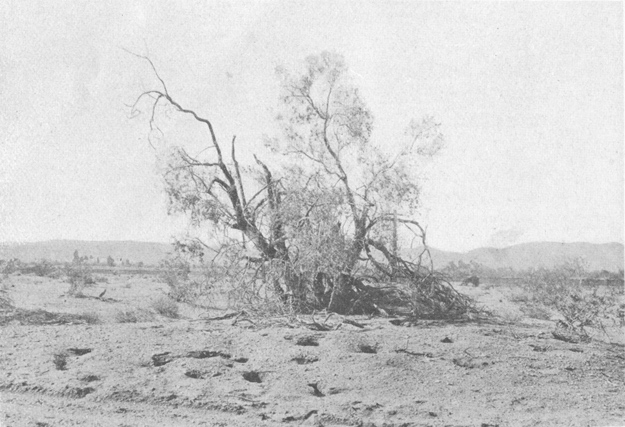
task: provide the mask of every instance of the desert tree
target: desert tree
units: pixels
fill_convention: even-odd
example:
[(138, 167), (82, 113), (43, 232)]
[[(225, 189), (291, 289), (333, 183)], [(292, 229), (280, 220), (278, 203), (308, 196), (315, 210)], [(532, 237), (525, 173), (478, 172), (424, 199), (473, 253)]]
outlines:
[[(431, 118), (411, 121), (402, 139), (377, 144), (372, 140), (373, 118), (351, 76), (343, 57), (337, 54), (325, 53), (307, 58), (304, 71), (294, 75), (284, 70), (279, 70), (282, 86), (281, 100), (284, 110), (278, 117), (284, 137), (272, 140), (275, 150), (296, 160), (298, 165), (305, 164), (305, 176), (316, 176), (316, 184), (327, 192), (336, 191), (335, 203), (343, 241), (343, 255), (338, 266), (338, 275), (325, 278), (333, 284), (328, 309), (344, 311), (351, 298), (348, 294), (355, 276), (354, 272), (364, 257), (380, 273), (389, 278), (399, 275), (416, 276), (422, 274), (420, 262), (414, 263), (401, 259), (393, 246), (398, 243), (393, 238), (399, 223), (415, 234), (421, 243), (425, 244), (425, 230), (413, 218), (419, 202), (419, 185), (413, 170), (418, 156), (432, 156), (442, 147), (443, 139), (439, 125)], [(304, 202), (307, 214), (314, 209), (314, 198), (308, 198), (308, 203)]]
[[(282, 134), (266, 140), (267, 154), (281, 160), (272, 163), (255, 156), (255, 164), (242, 167), (237, 159), (236, 136), (224, 143), (218, 139), (212, 122), (205, 116), (183, 105), (171, 94), (150, 58), (136, 55), (149, 63), (158, 81), (158, 88), (141, 93), (132, 106), (132, 117), (146, 111), (151, 129), (158, 129), (159, 107), (165, 106), (192, 118), (206, 130), (206, 147), (198, 154), (192, 154), (180, 145), (170, 149), (162, 172), (171, 212), (183, 212), (198, 226), (207, 225), (223, 234), (234, 229), (243, 236), (242, 245), (217, 248), (219, 254), (230, 253), (239, 265), (244, 264), (250, 282), (262, 277), (279, 302), (297, 311), (321, 309), (339, 313), (378, 309), (374, 299), (382, 295), (363, 283), (362, 278), (387, 279), (400, 277), (412, 283), (414, 291), (430, 302), (429, 312), (466, 311), (467, 303), (434, 273), (425, 242), (425, 229), (414, 219), (419, 203), (419, 186), (413, 170), (419, 156), (433, 156), (443, 144), (440, 125), (430, 117), (412, 121), (399, 141), (376, 143), (372, 140), (373, 118), (341, 55), (325, 52), (306, 58), (303, 71), (292, 73), (282, 69), (277, 70), (281, 82), (280, 113), (276, 116)], [(422, 248), (411, 261), (400, 257), (396, 248), (399, 225), (416, 238)], [(199, 254), (215, 249), (199, 239), (177, 242), (179, 250)], [(252, 245), (257, 254), (232, 249)], [(416, 304), (413, 311), (424, 310), (424, 304)], [(433, 300), (433, 295), (443, 295), (442, 299)]]

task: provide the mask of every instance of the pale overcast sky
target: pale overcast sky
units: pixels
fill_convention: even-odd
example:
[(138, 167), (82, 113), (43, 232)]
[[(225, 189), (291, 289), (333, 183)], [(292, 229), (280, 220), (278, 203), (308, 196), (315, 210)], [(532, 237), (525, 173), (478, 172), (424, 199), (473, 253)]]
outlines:
[(432, 115), (441, 123), (447, 143), (442, 153), (427, 165), (420, 220), (427, 226), (430, 245), (446, 250), (464, 250), (486, 245), (500, 246), (529, 241), (556, 241), (623, 242), (623, 2), (485, 2), (343, 1), (321, 2), (269, 1), (67, 1), (63, 2), (4, 0), (0, 4), (0, 241), (30, 241), (60, 239), (169, 241), (169, 236), (184, 231), (183, 221), (168, 218), (144, 117), (130, 120), (128, 104), (142, 91), (156, 85), (148, 66), (122, 49), (150, 54), (174, 97), (212, 120), (220, 137), (229, 141), (233, 134), (248, 153), (263, 153), (261, 136), (275, 133), (272, 117), (279, 91), (274, 67), (299, 65), (306, 56), (328, 50), (343, 53), (375, 118), (375, 139), (388, 142), (399, 136), (411, 118)]

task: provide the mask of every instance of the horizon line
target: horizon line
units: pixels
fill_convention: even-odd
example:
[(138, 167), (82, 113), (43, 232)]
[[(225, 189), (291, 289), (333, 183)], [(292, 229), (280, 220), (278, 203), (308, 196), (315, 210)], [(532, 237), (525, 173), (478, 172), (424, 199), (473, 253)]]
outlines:
[[(153, 244), (172, 245), (172, 242), (137, 240), (96, 240), (74, 239), (54, 239), (30, 241), (4, 241), (0, 242), (0, 248), (4, 247), (55, 242), (73, 242), (96, 243), (138, 243)], [(623, 242), (616, 241), (602, 242), (598, 243), (585, 241), (554, 241), (545, 240), (541, 241), (531, 241), (516, 243), (504, 246), (494, 246), (488, 245), (475, 247), (471, 249), (462, 250), (452, 249), (444, 249), (430, 245), (427, 246), (431, 249), (448, 252), (468, 252), (480, 249), (503, 249), (526, 244), (542, 244), (546, 243), (557, 244), (583, 244), (600, 245), (619, 244), (623, 246)], [(418, 248), (423, 246), (412, 247), (414, 248)], [(403, 249), (411, 249), (410, 247)]]

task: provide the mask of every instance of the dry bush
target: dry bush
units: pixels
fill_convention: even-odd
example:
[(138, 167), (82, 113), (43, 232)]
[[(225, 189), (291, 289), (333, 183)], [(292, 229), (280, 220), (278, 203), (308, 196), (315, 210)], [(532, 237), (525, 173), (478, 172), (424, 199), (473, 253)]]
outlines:
[(6, 311), (14, 309), (13, 300), (9, 294), (9, 289), (10, 285), (8, 280), (6, 280), (7, 278), (0, 275), (0, 311)]
[(109, 278), (103, 275), (95, 275), (93, 279), (95, 283), (109, 283)]
[(190, 263), (178, 257), (170, 259), (166, 259), (161, 262), (160, 266), (162, 270), (158, 277), (160, 281), (166, 284), (169, 288), (169, 296), (176, 301), (183, 301), (188, 298), (189, 276), (191, 270)]
[(67, 368), (67, 360), (69, 356), (67, 352), (65, 351), (58, 351), (53, 354), (53, 362), (57, 370), (66, 370)]
[(115, 318), (118, 323), (136, 323), (148, 321), (152, 320), (153, 317), (152, 314), (144, 310), (136, 309), (124, 309), (126, 310), (121, 310), (116, 313)]
[(44, 259), (40, 261), (33, 264), (29, 269), (31, 271), (37, 276), (42, 277), (46, 277), (59, 278), (59, 273), (57, 267), (53, 265), (50, 261)]
[[(384, 278), (377, 279), (364, 268), (361, 276), (349, 279), (349, 294), (346, 298), (349, 302), (345, 312), (349, 314), (400, 315), (416, 319), (466, 319), (483, 313), (471, 298), (457, 292), (444, 275), (435, 272), (419, 274), (392, 282), (383, 282)], [(229, 285), (229, 307), (242, 309), (253, 317), (272, 317), (276, 316), (292, 318), (298, 314), (310, 313), (324, 309), (327, 305), (323, 294), (319, 294), (315, 285), (315, 277), (311, 274), (307, 277), (302, 275), (300, 284), (305, 298), (297, 299), (295, 304), (288, 300), (286, 305), (275, 291), (271, 283), (280, 279), (285, 273), (277, 262), (258, 265), (233, 262), (221, 270), (220, 282)]]
[(178, 304), (173, 300), (169, 297), (163, 296), (155, 300), (151, 304), (151, 308), (157, 313), (164, 316), (171, 318), (176, 319), (180, 317)]
[(20, 260), (15, 258), (16, 259), (4, 260), (0, 260), (0, 273), (5, 278), (14, 273), (20, 271), (22, 264)]
[(412, 316), (417, 318), (436, 319), (460, 319), (483, 313), (476, 305), (474, 301), (469, 297), (456, 291), (449, 281), (444, 275), (435, 272), (412, 280), (410, 289), (411, 293), (409, 300)]
[(530, 318), (543, 320), (547, 320), (551, 319), (551, 310), (543, 305), (534, 304), (530, 305), (524, 304), (520, 308), (521, 312), (526, 316)]
[(534, 296), (524, 290), (521, 292), (516, 292), (511, 295), (508, 297), (509, 301), (519, 304), (527, 304), (533, 301)]
[(173, 301), (201, 305), (199, 302), (205, 300), (212, 290), (216, 280), (221, 276), (219, 272), (219, 266), (214, 266), (210, 268), (203, 264), (201, 273), (195, 273), (193, 278), (191, 278), (191, 263), (181, 255), (177, 255), (173, 257), (163, 260), (160, 265), (162, 270), (158, 277), (158, 281), (167, 284), (169, 290), (168, 295)]
[(77, 315), (77, 319), (85, 322), (88, 324), (98, 324), (102, 322), (101, 319), (100, 315), (94, 312), (86, 312)]
[(8, 292), (6, 289), (0, 289), (0, 310), (5, 311), (6, 311), (10, 310), (14, 308), (13, 301)]
[(95, 284), (92, 274), (92, 268), (86, 263), (79, 261), (74, 261), (76, 262), (66, 264), (64, 270), (66, 277), (66, 281), (71, 285), (67, 293), (71, 296), (81, 297), (85, 287)]
[(603, 328), (604, 321), (616, 317), (618, 298), (618, 293), (623, 291), (618, 287), (607, 286), (594, 281), (583, 280), (589, 275), (580, 260), (570, 261), (551, 269), (543, 268), (527, 272), (522, 288), (526, 293), (525, 305), (539, 310), (542, 308), (555, 310), (563, 319), (558, 322), (559, 326), (563, 324), (569, 329), (587, 337), (586, 327), (594, 326)]

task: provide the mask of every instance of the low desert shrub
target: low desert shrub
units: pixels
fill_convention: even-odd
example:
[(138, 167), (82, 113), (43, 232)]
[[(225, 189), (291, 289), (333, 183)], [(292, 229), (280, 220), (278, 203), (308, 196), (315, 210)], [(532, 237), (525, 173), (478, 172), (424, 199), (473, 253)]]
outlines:
[(109, 281), (108, 277), (101, 275), (95, 275), (93, 279), (95, 283), (109, 283)]
[(534, 299), (534, 295), (526, 292), (527, 291), (523, 290), (520, 292), (516, 292), (509, 296), (508, 299), (512, 302), (520, 304), (527, 304), (533, 301)]
[(144, 310), (134, 309), (124, 309), (126, 310), (121, 310), (116, 313), (115, 318), (118, 323), (135, 323), (147, 321), (152, 320), (152, 315)]
[(86, 313), (82, 313), (77, 316), (78, 320), (80, 320), (84, 321), (88, 324), (97, 324), (101, 323), (101, 319), (100, 315), (94, 312), (84, 312)]
[(53, 354), (53, 363), (55, 366), (57, 370), (66, 370), (67, 368), (67, 361), (69, 354), (65, 351), (58, 351)]
[(64, 268), (64, 272), (67, 278), (66, 279), (70, 286), (68, 291), (68, 295), (80, 297), (85, 287), (95, 284), (95, 281), (92, 275), (92, 268), (87, 264), (80, 261), (76, 261), (71, 263), (66, 264)]
[(551, 313), (550, 309), (542, 305), (525, 305), (525, 304), (520, 307), (521, 312), (526, 316), (530, 318), (544, 320), (549, 320), (551, 317)]
[(57, 268), (49, 261), (44, 259), (35, 263), (31, 268), (32, 272), (37, 276), (42, 277), (58, 277)]
[(166, 284), (169, 288), (169, 296), (176, 301), (182, 301), (185, 295), (185, 287), (189, 280), (190, 268), (190, 264), (186, 261), (178, 257), (171, 259), (165, 259), (160, 263), (161, 272), (158, 277), (160, 281)]
[(602, 285), (596, 282), (583, 280), (588, 275), (581, 261), (570, 261), (551, 269), (543, 268), (527, 272), (522, 287), (528, 295), (528, 300), (524, 303), (528, 306), (555, 310), (563, 319), (559, 320), (559, 324), (565, 324), (570, 329), (582, 335), (588, 335), (584, 327), (595, 326), (603, 327), (603, 321), (616, 316), (617, 302), (617, 290), (611, 287)]
[(16, 257), (15, 259), (5, 260), (0, 260), (0, 274), (6, 277), (20, 270), (23, 264)]
[(162, 296), (152, 302), (151, 307), (155, 312), (159, 314), (167, 317), (176, 319), (180, 317), (179, 312), (179, 308), (177, 302), (166, 296)]
[(13, 309), (14, 308), (13, 303), (13, 301), (8, 292), (4, 287), (0, 290), (0, 310), (4, 311)]
[(189, 262), (177, 256), (176, 258), (163, 260), (160, 266), (162, 270), (158, 277), (159, 282), (166, 283), (169, 289), (168, 295), (173, 301), (190, 303), (197, 302), (200, 297), (204, 297), (209, 293), (212, 288), (210, 281), (208, 279), (210, 276), (208, 270), (204, 271), (200, 278), (190, 279), (191, 267)]

